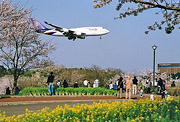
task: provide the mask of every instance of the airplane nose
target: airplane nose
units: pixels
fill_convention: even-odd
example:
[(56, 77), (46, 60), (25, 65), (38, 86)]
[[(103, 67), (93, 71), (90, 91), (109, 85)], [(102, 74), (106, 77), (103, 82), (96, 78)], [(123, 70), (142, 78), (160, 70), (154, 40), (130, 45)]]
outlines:
[(109, 30), (105, 29), (105, 32), (107, 33), (111, 32)]

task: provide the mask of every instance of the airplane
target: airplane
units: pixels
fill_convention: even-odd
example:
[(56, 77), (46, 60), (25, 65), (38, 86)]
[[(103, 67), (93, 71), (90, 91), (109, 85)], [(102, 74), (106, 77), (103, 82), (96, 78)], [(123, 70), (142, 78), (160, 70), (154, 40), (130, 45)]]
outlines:
[(59, 36), (66, 37), (70, 40), (74, 40), (73, 41), (77, 38), (81, 39), (85, 39), (86, 36), (100, 36), (100, 40), (101, 38), (101, 36), (109, 33), (109, 30), (106, 29), (102, 27), (89, 27), (73, 28), (69, 29), (67, 28), (63, 28), (49, 23), (45, 21), (44, 20), (45, 24), (46, 24), (50, 26), (54, 27), (54, 29), (50, 29), (45, 27), (45, 26), (35, 19), (33, 18), (31, 18), (31, 20), (35, 29), (36, 29), (36, 32), (45, 34), (55, 36)]

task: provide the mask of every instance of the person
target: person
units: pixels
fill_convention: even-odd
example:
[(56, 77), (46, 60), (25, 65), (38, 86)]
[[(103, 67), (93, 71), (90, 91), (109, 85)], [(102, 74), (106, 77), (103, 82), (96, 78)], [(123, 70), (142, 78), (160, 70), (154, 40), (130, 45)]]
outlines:
[(122, 94), (123, 84), (123, 78), (121, 76), (118, 80), (117, 91), (117, 98), (122, 98)]
[(134, 76), (133, 83), (133, 94), (136, 94), (137, 92), (137, 84), (138, 80), (137, 80), (136, 76)]
[(156, 77), (154, 86), (157, 87), (158, 85), (157, 79)]
[(146, 82), (147, 92), (148, 93), (150, 93), (151, 87), (150, 89), (151, 84), (150, 77), (149, 77)]
[(88, 81), (88, 88), (92, 87), (90, 85), (90, 81)]
[(95, 87), (99, 87), (99, 80), (97, 79), (94, 81)]
[(163, 82), (161, 90), (162, 99), (165, 98), (166, 87), (165, 86), (166, 82), (165, 84), (165, 80), (163, 80)]
[(126, 99), (127, 99), (129, 95), (129, 99), (131, 99), (131, 93), (132, 81), (130, 76), (128, 76), (128, 80), (126, 82)]
[(139, 90), (141, 98), (142, 96), (143, 98), (143, 90), (142, 85)]
[(161, 94), (161, 90), (162, 88), (163, 82), (161, 78), (159, 78), (158, 83), (158, 94)]
[(6, 95), (10, 95), (11, 93), (9, 86), (8, 88), (7, 86), (6, 91)]
[(83, 83), (85, 85), (83, 86), (87, 88), (88, 86), (88, 81), (85, 79)]
[(97, 87), (96, 86), (95, 82), (93, 85), (93, 88)]
[(64, 80), (63, 85), (64, 88), (67, 88), (68, 86), (68, 84), (66, 80)]
[(61, 87), (60, 79), (59, 81), (58, 79), (57, 86), (57, 87)]
[(172, 82), (171, 87), (175, 87), (176, 85), (175, 86), (175, 81), (173, 81), (173, 84)]
[(78, 88), (79, 87), (77, 82), (75, 82), (74, 87), (74, 88)]
[(47, 80), (48, 86), (49, 95), (52, 96), (53, 94), (53, 85), (54, 77), (53, 72), (50, 72), (50, 75), (49, 75)]
[(109, 89), (113, 89), (113, 84), (112, 81), (109, 85)]
[(21, 89), (17, 86), (15, 89), (15, 95), (18, 95)]
[(124, 80), (123, 83), (123, 91), (127, 92), (126, 91), (126, 80)]
[(117, 90), (117, 85), (115, 81), (113, 85), (113, 90)]
[(143, 89), (143, 85), (141, 79), (138, 84), (138, 89), (140, 94), (140, 88), (142, 87)]

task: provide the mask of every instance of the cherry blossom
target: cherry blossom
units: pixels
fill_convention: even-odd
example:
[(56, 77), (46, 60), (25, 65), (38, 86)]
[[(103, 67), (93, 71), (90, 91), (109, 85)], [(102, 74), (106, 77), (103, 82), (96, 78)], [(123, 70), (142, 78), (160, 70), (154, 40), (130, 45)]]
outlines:
[(55, 49), (55, 46), (49, 43), (51, 42), (47, 41), (44, 41), (39, 39), (39, 35), (35, 32), (35, 29), (33, 29), (30, 18), (31, 18), (32, 10), (26, 9), (24, 7), (20, 7), (17, 5), (12, 5), (11, 0), (2, 0), (0, 3), (0, 17), (1, 15), (0, 22), (0, 60), (3, 65), (8, 69), (10, 69), (11, 73), (13, 74), (14, 80), (14, 90), (17, 86), (17, 81), (19, 77), (22, 72), (33, 68), (38, 68), (36, 67), (42, 63), (39, 62), (43, 61), (46, 65), (48, 61), (44, 61), (48, 59), (48, 54)]
[[(148, 26), (148, 30), (144, 32), (148, 35), (149, 31), (154, 31), (157, 29), (161, 30), (165, 25), (165, 32), (168, 34), (170, 34), (180, 22), (180, 4), (179, 0), (168, 1), (164, 0), (118, 0), (118, 5), (117, 3), (116, 10), (118, 11), (122, 10), (122, 12), (120, 12), (119, 16), (114, 19), (120, 19), (125, 18), (132, 15), (135, 16), (137, 16), (145, 11), (155, 8), (157, 10), (155, 14), (161, 14), (163, 18), (164, 19), (159, 22), (154, 22), (154, 24), (150, 26)], [(109, 4), (114, 1), (112, 0), (93, 0), (95, 4), (92, 6), (95, 8), (100, 8), (108, 4)], [(126, 4), (129, 6), (133, 6), (133, 8), (129, 7), (124, 11), (123, 12), (124, 8), (122, 7)], [(137, 7), (134, 7), (135, 6)]]

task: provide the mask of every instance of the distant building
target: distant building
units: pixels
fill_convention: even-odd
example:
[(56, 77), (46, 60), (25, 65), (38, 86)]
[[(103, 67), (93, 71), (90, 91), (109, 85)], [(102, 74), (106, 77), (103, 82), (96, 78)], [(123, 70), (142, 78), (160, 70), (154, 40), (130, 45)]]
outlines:
[(167, 72), (165, 73), (169, 74), (175, 74), (179, 72), (180, 72), (180, 63), (160, 63), (162, 64), (158, 64), (158, 72), (161, 73)]

